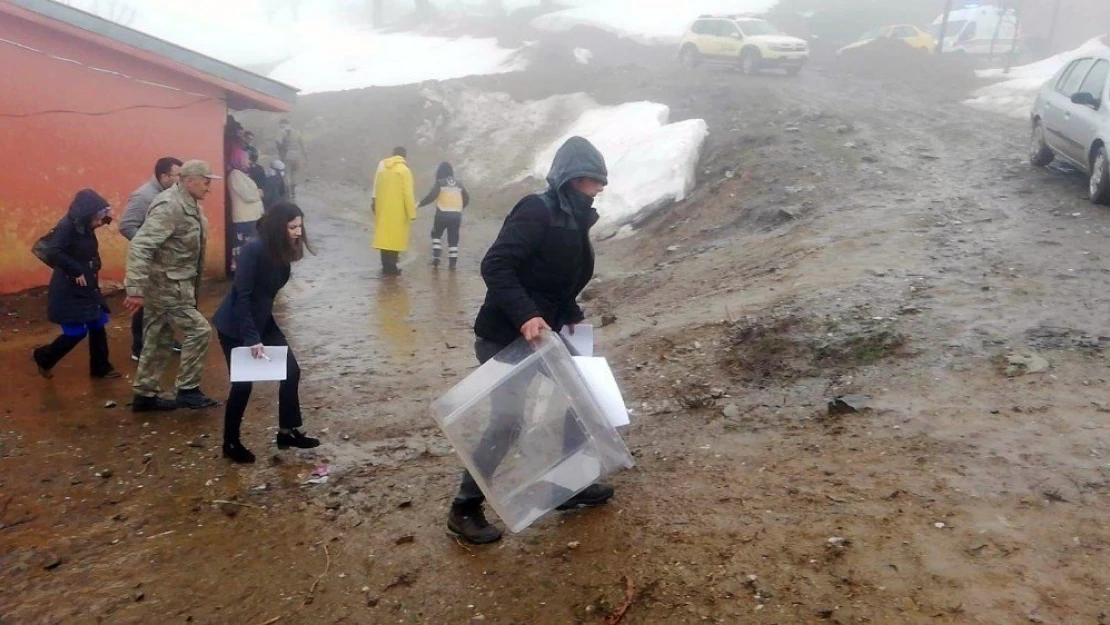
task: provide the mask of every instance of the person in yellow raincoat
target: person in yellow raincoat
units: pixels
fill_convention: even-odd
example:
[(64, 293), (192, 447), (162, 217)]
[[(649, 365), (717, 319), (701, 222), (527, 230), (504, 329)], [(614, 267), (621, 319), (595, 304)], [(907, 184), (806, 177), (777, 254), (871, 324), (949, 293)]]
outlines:
[(380, 163), (376, 174), (372, 204), (375, 225), (373, 247), (381, 251), (382, 267), (382, 274), (388, 276), (400, 275), (401, 271), (397, 264), (400, 252), (406, 251), (409, 243), (411, 223), (417, 216), (412, 173), (406, 163), (407, 151), (402, 147), (398, 147), (393, 150), (393, 155)]

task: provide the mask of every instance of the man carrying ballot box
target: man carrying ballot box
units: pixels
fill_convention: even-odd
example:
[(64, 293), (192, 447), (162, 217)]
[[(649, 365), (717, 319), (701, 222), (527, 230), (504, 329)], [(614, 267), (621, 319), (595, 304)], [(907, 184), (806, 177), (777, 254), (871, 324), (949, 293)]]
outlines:
[[(557, 332), (583, 322), (585, 316), (575, 300), (593, 277), (595, 257), (588, 233), (599, 217), (592, 203), (608, 182), (606, 164), (600, 152), (585, 138), (571, 137), (556, 153), (547, 181), (550, 187), (542, 193), (526, 196), (512, 209), (481, 265), (481, 273), (487, 287), (487, 294), (475, 322), (475, 351), (480, 364), (489, 360), (522, 335), (529, 341), (537, 339), (545, 329)], [(450, 509), (448, 529), (471, 544), (485, 544), (499, 541), (502, 532), (487, 521), (483, 511), (484, 496), (471, 474), (464, 471), (462, 482)], [(507, 415), (510, 422), (492, 424), (483, 437), (482, 446), (488, 445), (494, 463), (499, 463), (520, 432), (520, 415)], [(595, 483), (558, 507), (562, 510), (604, 504), (615, 494), (612, 486)], [(497, 465), (485, 469), (494, 471)]]

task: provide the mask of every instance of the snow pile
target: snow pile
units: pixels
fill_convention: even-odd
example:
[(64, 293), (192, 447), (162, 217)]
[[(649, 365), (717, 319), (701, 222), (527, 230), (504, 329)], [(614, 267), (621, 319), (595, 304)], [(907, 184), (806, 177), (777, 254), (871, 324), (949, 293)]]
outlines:
[(606, 236), (651, 211), (685, 199), (694, 186), (701, 148), (708, 133), (706, 121), (698, 119), (669, 124), (670, 108), (653, 102), (636, 102), (605, 108), (584, 93), (553, 96), (542, 100), (518, 101), (505, 93), (479, 91), (449, 84), (434, 84), (424, 89), (426, 122), (417, 132), (418, 144), (445, 146), (460, 175), (472, 185), (500, 186), (532, 179), (542, 188), (556, 151), (571, 136), (582, 136), (594, 143), (607, 159), (610, 186), (598, 198), (600, 236)]
[(446, 145), (464, 179), (473, 185), (500, 186), (508, 182), (527, 177), (537, 146), (546, 146), (557, 138), (586, 111), (599, 106), (593, 99), (582, 93), (552, 96), (546, 99), (520, 102), (503, 92), (486, 92), (444, 84), (436, 84), (424, 89), (426, 122), (416, 131), (419, 145)]
[[(309, 2), (273, 0), (195, 0), (187, 11), (158, 0), (117, 0), (109, 3), (96, 0), (73, 0), (72, 6), (228, 63), (267, 73), (271, 78), (298, 87), (305, 93), (406, 84), (520, 70), (525, 62), (514, 57), (518, 50), (501, 48), (494, 39), (451, 39), (407, 33), (386, 33), (357, 25), (369, 19), (369, 10), (361, 3), (350, 0), (316, 0)], [(439, 9), (477, 10), (486, 0), (436, 0)], [(504, 5), (508, 10), (536, 4), (539, 0), (511, 0)], [(411, 2), (397, 9), (411, 12)]]
[(456, 78), (473, 75), (502, 73), (521, 69), (520, 63), (514, 60), (516, 50), (499, 47), (495, 39), (462, 38), (454, 39), (422, 36), (410, 33), (385, 33), (369, 29), (348, 29), (302, 24), (292, 57), (275, 68), (269, 75), (273, 79), (295, 86), (305, 93), (337, 91), (375, 86), (390, 86)]
[(755, 13), (767, 11), (775, 4), (774, 0), (597, 0), (581, 6), (539, 16), (532, 21), (532, 26), (537, 29), (560, 32), (579, 26), (590, 26), (647, 44), (660, 44), (677, 43), (694, 20), (702, 14)]
[(964, 103), (974, 108), (1019, 119), (1027, 119), (1039, 89), (1062, 68), (1074, 59), (1082, 55), (1110, 49), (1103, 39), (1095, 38), (1074, 50), (1068, 51), (1038, 62), (1014, 68), (1007, 74), (998, 69), (979, 71), (978, 75), (983, 78), (1004, 79), (999, 82), (976, 90)]
[(198, 0), (202, 5), (190, 4), (190, 10), (183, 10), (181, 5), (150, 0), (117, 0), (113, 2), (101, 2), (97, 0), (74, 0), (66, 3), (74, 7), (197, 52), (239, 66), (259, 66), (279, 61), (289, 55), (289, 47), (283, 32), (269, 24), (260, 4), (256, 2), (232, 2), (208, 0)]
[(545, 178), (558, 148), (571, 136), (582, 136), (591, 141), (605, 157), (609, 171), (609, 185), (596, 201), (600, 218), (598, 226), (603, 236), (633, 220), (642, 213), (684, 199), (694, 186), (701, 147), (709, 132), (705, 120), (697, 119), (669, 124), (670, 110), (666, 105), (650, 102), (635, 102), (612, 107), (601, 107), (588, 110), (560, 137), (534, 158), (531, 175), (541, 180)]
[(591, 50), (583, 48), (575, 48), (573, 51), (574, 57), (577, 63), (584, 65), (588, 65), (593, 58), (593, 54)]

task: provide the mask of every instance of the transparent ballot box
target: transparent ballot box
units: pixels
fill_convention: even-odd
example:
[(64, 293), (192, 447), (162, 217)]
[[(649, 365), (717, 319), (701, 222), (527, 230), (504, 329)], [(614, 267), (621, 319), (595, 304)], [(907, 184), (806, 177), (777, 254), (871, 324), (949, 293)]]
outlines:
[(485, 495), (489, 503), (511, 531), (519, 532), (599, 479), (619, 469), (633, 466), (633, 458), (613, 425), (605, 418), (600, 405), (559, 336), (547, 331), (534, 345), (521, 338), (491, 359), (432, 404), (432, 414)]

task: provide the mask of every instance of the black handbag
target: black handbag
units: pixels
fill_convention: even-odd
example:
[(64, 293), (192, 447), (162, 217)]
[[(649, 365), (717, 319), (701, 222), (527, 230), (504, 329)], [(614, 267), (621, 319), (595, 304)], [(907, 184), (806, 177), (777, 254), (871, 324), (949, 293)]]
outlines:
[(37, 240), (31, 249), (32, 253), (41, 261), (49, 267), (54, 268), (49, 258), (52, 248), (50, 240), (56, 229), (51, 229), (47, 234)]

